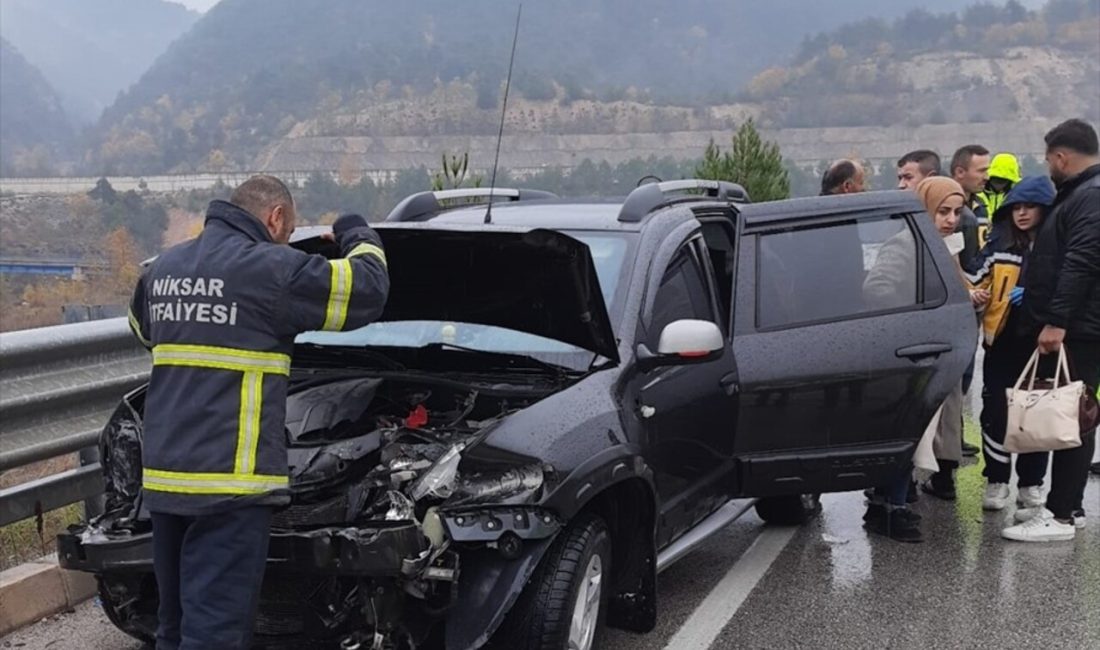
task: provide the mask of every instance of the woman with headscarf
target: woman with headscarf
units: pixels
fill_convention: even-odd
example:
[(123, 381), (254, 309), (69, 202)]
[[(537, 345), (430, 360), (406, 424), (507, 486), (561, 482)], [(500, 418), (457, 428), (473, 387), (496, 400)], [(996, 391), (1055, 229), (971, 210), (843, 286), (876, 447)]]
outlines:
[[(953, 502), (956, 497), (954, 472), (962, 461), (963, 407), (963, 391), (961, 382), (944, 402), (933, 445), (933, 449), (939, 470), (922, 484), (922, 492)], [(955, 233), (965, 205), (965, 190), (952, 179), (941, 177), (930, 177), (918, 184), (916, 192), (926, 210), (934, 222), (937, 230), (944, 239), (952, 253), (956, 255), (962, 249), (961, 237)], [(972, 303), (977, 310), (983, 308), (990, 298), (989, 290), (971, 287), (956, 258), (957, 271), (969, 290)]]
[[(885, 309), (910, 304), (916, 292), (915, 272), (918, 247), (912, 233), (906, 228), (883, 244), (864, 283), (864, 297), (870, 305)], [(919, 526), (920, 516), (907, 508), (912, 466), (903, 469), (891, 484), (875, 489), (864, 518), (869, 530), (903, 542), (923, 542)], [(954, 498), (954, 470), (962, 460), (962, 386), (961, 381), (947, 397), (936, 417), (932, 447), (939, 470), (924, 487), (925, 491), (946, 498)], [(939, 234), (955, 258), (955, 268), (947, 273), (967, 284), (956, 255), (962, 248), (961, 237), (955, 233), (965, 205), (965, 193), (958, 183), (947, 177), (928, 177), (917, 186), (916, 192)], [(983, 306), (989, 297), (988, 290), (971, 288), (970, 295), (975, 308)]]
[[(988, 511), (1001, 511), (1010, 497), (1011, 455), (1004, 447), (1007, 423), (1006, 389), (1012, 387), (1035, 349), (1034, 338), (1023, 323), (1021, 310), (1015, 308), (1022, 305), (1028, 260), (1041, 224), (1054, 201), (1056, 191), (1047, 177), (1033, 176), (1022, 180), (1010, 190), (993, 218), (1001, 225), (1001, 235), (985, 245), (979, 256), (979, 268), (968, 278), (974, 287), (989, 290), (992, 296), (983, 316), (982, 330), (985, 353), (983, 368), (983, 405), (981, 420), (985, 466), (983, 473), (987, 480), (982, 507)], [(1019, 508), (1037, 508), (1046, 504), (1042, 489), (1050, 453), (1030, 453), (1017, 456), (1015, 466), (1018, 477), (1017, 504)]]

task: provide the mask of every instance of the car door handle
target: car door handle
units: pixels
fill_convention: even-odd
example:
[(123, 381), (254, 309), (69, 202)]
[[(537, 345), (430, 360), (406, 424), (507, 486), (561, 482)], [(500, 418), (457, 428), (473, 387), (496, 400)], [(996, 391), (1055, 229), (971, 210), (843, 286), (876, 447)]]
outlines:
[(730, 373), (724, 376), (723, 376), (720, 382), (721, 387), (723, 388), (727, 395), (731, 396), (739, 392), (739, 388), (738, 377), (736, 373)]
[(952, 344), (942, 343), (925, 343), (896, 349), (896, 356), (900, 358), (903, 357), (916, 360), (921, 358), (938, 356), (944, 353), (949, 352), (953, 349)]

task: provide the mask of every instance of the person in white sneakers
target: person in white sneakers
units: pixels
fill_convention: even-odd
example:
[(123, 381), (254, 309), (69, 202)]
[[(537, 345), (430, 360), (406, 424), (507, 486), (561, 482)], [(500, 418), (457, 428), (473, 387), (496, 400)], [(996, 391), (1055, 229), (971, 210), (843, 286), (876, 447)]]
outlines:
[[(1000, 512), (1009, 502), (1012, 454), (1004, 448), (1007, 424), (1007, 389), (1013, 386), (1035, 350), (1034, 334), (1029, 332), (1020, 309), (1026, 286), (1025, 270), (1039, 228), (1055, 197), (1055, 188), (1046, 176), (1030, 176), (1015, 185), (1005, 198), (995, 217), (1002, 226), (997, 236), (990, 238), (979, 254), (977, 271), (966, 276), (973, 288), (988, 290), (992, 296), (983, 313), (982, 329), (984, 350), (981, 424), (985, 465), (983, 473), (987, 480), (982, 509)], [(1050, 452), (1018, 454), (1015, 464), (1018, 480), (1017, 506), (1023, 510), (1045, 505), (1042, 487), (1049, 460)]]
[[(1037, 344), (1042, 355), (1039, 370), (1045, 376), (1052, 376), (1057, 354), (1064, 344), (1072, 378), (1081, 380), (1094, 392), (1100, 382), (1100, 144), (1095, 128), (1081, 120), (1069, 120), (1053, 128), (1045, 137), (1047, 148), (1046, 157), (1051, 176), (1058, 189), (1053, 209), (1043, 223), (1028, 261), (1027, 284), (1022, 307), (1037, 334)], [(1095, 443), (1095, 430), (1081, 431), (1081, 446), (1053, 452), (1051, 484), (1045, 507), (1017, 511), (1016, 520), (1024, 523), (1002, 530), (1002, 536), (1010, 540), (1037, 542), (1073, 540), (1079, 523), (1083, 523), (1082, 503)]]

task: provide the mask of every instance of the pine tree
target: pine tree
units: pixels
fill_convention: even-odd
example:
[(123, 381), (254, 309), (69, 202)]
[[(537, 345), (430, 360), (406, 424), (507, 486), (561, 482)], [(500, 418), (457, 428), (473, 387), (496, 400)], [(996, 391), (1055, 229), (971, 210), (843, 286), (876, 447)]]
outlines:
[(705, 149), (703, 159), (696, 168), (695, 174), (696, 178), (712, 180), (731, 180), (730, 175), (729, 154), (723, 155), (712, 138)]
[(790, 181), (777, 144), (762, 140), (751, 117), (738, 130), (732, 139), (730, 151), (723, 153), (712, 140), (705, 149), (703, 161), (696, 168), (697, 178), (735, 182), (743, 186), (755, 203), (790, 198)]

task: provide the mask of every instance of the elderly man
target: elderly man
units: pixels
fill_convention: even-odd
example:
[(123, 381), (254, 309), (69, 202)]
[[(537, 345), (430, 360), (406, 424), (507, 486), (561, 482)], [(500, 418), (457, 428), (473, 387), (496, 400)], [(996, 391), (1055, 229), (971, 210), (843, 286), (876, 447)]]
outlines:
[(865, 170), (860, 162), (848, 159), (840, 159), (831, 164), (822, 177), (821, 196), (858, 193), (865, 191)]

